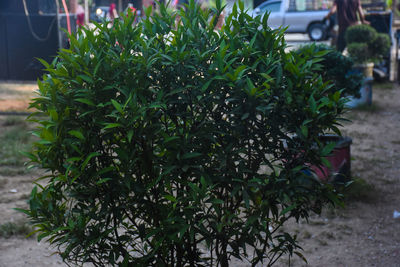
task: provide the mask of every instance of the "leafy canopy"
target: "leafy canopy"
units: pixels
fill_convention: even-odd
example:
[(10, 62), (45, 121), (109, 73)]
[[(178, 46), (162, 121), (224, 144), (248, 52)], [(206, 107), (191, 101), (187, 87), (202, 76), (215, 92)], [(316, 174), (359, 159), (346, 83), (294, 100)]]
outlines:
[(316, 73), (322, 51), (306, 58), (287, 51), (282, 29), (272, 30), (267, 23), (267, 16), (253, 18), (244, 11), (243, 2), (236, 3), (221, 30), (214, 30), (222, 8), (219, 0), (212, 12), (202, 10), (192, 1), (183, 9), (171, 14), (161, 3), (159, 13), (151, 14), (151, 8), (146, 11), (147, 18), (134, 25), (134, 16), (124, 16), (112, 25), (96, 24), (96, 30), (81, 29), (76, 36), (70, 36), (71, 47), (60, 51), (57, 58), (50, 64), (43, 62), (48, 72), (39, 83), (39, 92), (31, 105), (39, 112), (31, 119), (41, 124), (36, 133), (40, 138), (31, 157), (32, 162), (49, 171), (49, 175), (39, 178), (45, 183), (32, 189), (28, 210), (24, 210), (36, 227), (39, 239), (45, 238), (58, 247), (65, 261), (73, 263), (91, 262), (96, 266), (112, 265), (125, 266), (227, 266), (231, 258), (246, 259), (255, 265), (260, 262), (271, 265), (283, 254), (299, 253), (295, 235), (278, 230), (289, 218), (307, 218), (311, 211), (319, 212), (325, 202), (337, 202), (337, 197), (330, 187), (307, 174), (309, 163), (320, 164), (335, 144), (320, 144), (318, 135), (331, 130), (338, 132), (337, 120), (344, 106), (339, 92), (330, 90), (332, 85)]

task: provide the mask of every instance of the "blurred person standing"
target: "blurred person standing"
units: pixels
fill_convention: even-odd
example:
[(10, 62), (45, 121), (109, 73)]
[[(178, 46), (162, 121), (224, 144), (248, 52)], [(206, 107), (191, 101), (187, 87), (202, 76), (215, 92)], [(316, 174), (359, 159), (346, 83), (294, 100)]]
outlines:
[(78, 4), (77, 6), (76, 13), (77, 17), (77, 21), (76, 22), (78, 27), (82, 27), (84, 25), (85, 21), (85, 11), (82, 5)]
[(359, 16), (363, 24), (370, 24), (366, 21), (361, 5), (360, 0), (334, 0), (333, 5), (329, 12), (325, 17), (325, 19), (329, 19), (336, 11), (337, 15), (337, 19), (339, 27), (336, 46), (338, 51), (342, 52), (345, 49), (346, 45), (345, 37), (345, 33), (348, 27), (359, 23), (358, 19), (358, 15)]
[(109, 8), (109, 13), (108, 15), (110, 20), (113, 21), (114, 21), (114, 19), (118, 18), (118, 14), (116, 9), (116, 5), (115, 2), (111, 2)]

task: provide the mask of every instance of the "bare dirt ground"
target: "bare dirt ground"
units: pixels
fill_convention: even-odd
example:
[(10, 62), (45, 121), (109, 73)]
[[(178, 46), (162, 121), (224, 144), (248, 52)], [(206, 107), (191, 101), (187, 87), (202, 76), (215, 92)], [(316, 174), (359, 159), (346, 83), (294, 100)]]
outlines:
[[(353, 121), (344, 125), (343, 130), (344, 135), (349, 136), (353, 139), (352, 149), (352, 174), (356, 181), (352, 190), (348, 195), (345, 208), (326, 208), (322, 215), (313, 215), (308, 223), (292, 224), (285, 226), (296, 233), (304, 249), (303, 253), (308, 261), (308, 265), (294, 255), (290, 262), (292, 266), (400, 266), (400, 218), (396, 219), (392, 216), (395, 210), (400, 211), (400, 86), (391, 84), (374, 84), (373, 106), (349, 111), (346, 117)], [(23, 223), (25, 219), (23, 215), (13, 210), (14, 207), (26, 207), (26, 201), (33, 186), (32, 181), (40, 174), (17, 168), (0, 157), (0, 225), (12, 222), (17, 225)], [(0, 267), (47, 266), (65, 266), (58, 255), (43, 242), (37, 243), (34, 238), (26, 239), (21, 235), (16, 234), (9, 237), (0, 237)], [(0, 136), (8, 130), (9, 118), (5, 116), (0, 116)], [(290, 263), (286, 257), (281, 259), (277, 266), (286, 266)], [(2, 104), (3, 99), (0, 85), (0, 111), (6, 110)], [(25, 98), (17, 96), (13, 99), (26, 103)], [(231, 266), (249, 266), (244, 263), (238, 263)], [(31, 85), (30, 89), (24, 88), (28, 91), (36, 86)]]
[(10, 82), (5, 83), (3, 81), (0, 85), (0, 112), (5, 111), (26, 111), (29, 105), (30, 99), (34, 94), (34, 90), (38, 86), (33, 82), (27, 82), (23, 83), (19, 82), (18, 83)]

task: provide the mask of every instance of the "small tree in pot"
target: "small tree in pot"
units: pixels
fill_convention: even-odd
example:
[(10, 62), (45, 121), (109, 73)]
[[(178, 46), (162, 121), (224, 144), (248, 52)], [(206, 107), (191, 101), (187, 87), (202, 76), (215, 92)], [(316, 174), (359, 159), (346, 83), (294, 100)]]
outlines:
[(365, 78), (362, 86), (360, 92), (361, 97), (358, 99), (352, 97), (348, 103), (348, 107), (354, 107), (365, 104), (369, 105), (372, 104), (372, 87), (374, 63), (380, 62), (388, 55), (390, 47), (390, 39), (387, 34), (379, 33), (372, 27), (368, 25), (355, 25), (348, 28), (345, 36), (347, 44), (348, 53), (353, 59), (356, 64), (354, 68), (358, 72), (363, 74)]
[(355, 25), (348, 28), (345, 36), (347, 44), (347, 49), (349, 54), (353, 59), (356, 64), (358, 64), (358, 68), (363, 70), (365, 77), (372, 77), (373, 63), (377, 63), (381, 61), (388, 56), (389, 51), (390, 47), (390, 39), (389, 34), (379, 33), (372, 27), (368, 25), (362, 24), (364, 25)]
[(261, 262), (271, 266), (281, 255), (297, 253), (299, 247), (294, 234), (279, 231), (288, 219), (308, 218), (310, 211), (319, 212), (324, 203), (337, 201), (337, 196), (331, 187), (306, 174), (307, 163), (320, 164), (333, 148), (332, 144), (324, 145), (318, 142), (318, 136), (326, 131), (337, 131), (337, 120), (343, 110), (344, 101), (316, 71), (317, 57), (303, 57), (286, 52), (283, 31), (268, 28), (267, 18), (253, 18), (245, 12), (243, 3), (234, 6), (221, 31), (214, 31), (222, 8), (219, 0), (213, 13), (203, 11), (192, 0), (185, 10), (179, 10), (179, 24), (174, 14), (169, 14), (164, 5), (160, 4), (160, 14), (150, 15), (152, 10), (146, 10), (147, 18), (132, 27), (134, 19), (130, 16), (114, 21), (113, 28), (98, 23), (95, 31), (82, 29), (78, 38), (71, 36), (71, 48), (60, 52), (58, 58), (50, 64), (45, 63), (48, 72), (39, 83), (38, 97), (32, 103), (40, 115), (36, 119), (40, 126), (36, 134), (42, 138), (31, 157), (32, 162), (49, 171), (49, 175), (41, 178), (45, 183), (32, 190), (29, 209), (25, 210), (37, 229), (39, 239), (45, 238), (58, 247), (64, 260), (73, 263), (89, 262), (98, 266), (228, 266), (230, 258), (247, 259), (254, 265)]

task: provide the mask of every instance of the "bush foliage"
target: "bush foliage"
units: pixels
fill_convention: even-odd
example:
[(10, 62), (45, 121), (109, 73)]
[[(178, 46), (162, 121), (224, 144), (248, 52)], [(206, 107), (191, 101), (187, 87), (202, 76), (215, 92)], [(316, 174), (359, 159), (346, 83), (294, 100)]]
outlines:
[(58, 247), (65, 261), (75, 263), (90, 262), (97, 266), (112, 265), (129, 266), (227, 266), (232, 258), (245, 259), (257, 263), (273, 264), (281, 255), (299, 253), (295, 235), (281, 231), (281, 226), (290, 218), (307, 218), (311, 211), (319, 212), (323, 204), (338, 201), (332, 187), (306, 175), (309, 163), (321, 163), (335, 144), (321, 145), (317, 137), (325, 131), (337, 131), (337, 120), (343, 109), (343, 99), (316, 72), (322, 52), (306, 58), (287, 52), (282, 31), (269, 29), (266, 16), (253, 18), (244, 11), (243, 3), (236, 4), (219, 32), (214, 29), (221, 9), (219, 0), (213, 12), (201, 10), (192, 0), (186, 8), (170, 15), (162, 4), (159, 12), (150, 17), (151, 9), (147, 10), (147, 18), (132, 27), (134, 18), (130, 16), (115, 21), (113, 26), (98, 23), (95, 30), (81, 29), (77, 37), (71, 36), (71, 47), (59, 52), (58, 58), (50, 64), (43, 62), (48, 72), (39, 83), (38, 97), (31, 104), (39, 113), (31, 119), (42, 125), (35, 131), (40, 138), (31, 157), (32, 162), (49, 171), (49, 175), (41, 178), (46, 183), (33, 188), (26, 212), (37, 229), (39, 239), (45, 238)]
[(360, 88), (362, 84), (363, 79), (363, 75), (355, 71), (354, 70), (354, 64), (353, 60), (349, 57), (343, 55), (338, 51), (326, 45), (320, 44), (311, 44), (299, 48), (297, 51), (299, 54), (308, 57), (313, 56), (316, 52), (325, 51), (326, 53), (322, 58), (323, 60), (318, 64), (321, 64), (321, 68), (318, 72), (325, 80), (329, 80), (335, 85), (331, 88), (333, 94), (336, 91), (341, 90), (343, 96), (351, 96), (360, 97)]
[(384, 33), (379, 33), (371, 26), (361, 24), (363, 25), (355, 25), (351, 26), (346, 30), (345, 37), (349, 54), (357, 64), (371, 62), (375, 62), (379, 63), (381, 61), (386, 57), (388, 57), (391, 43), (389, 35)]

